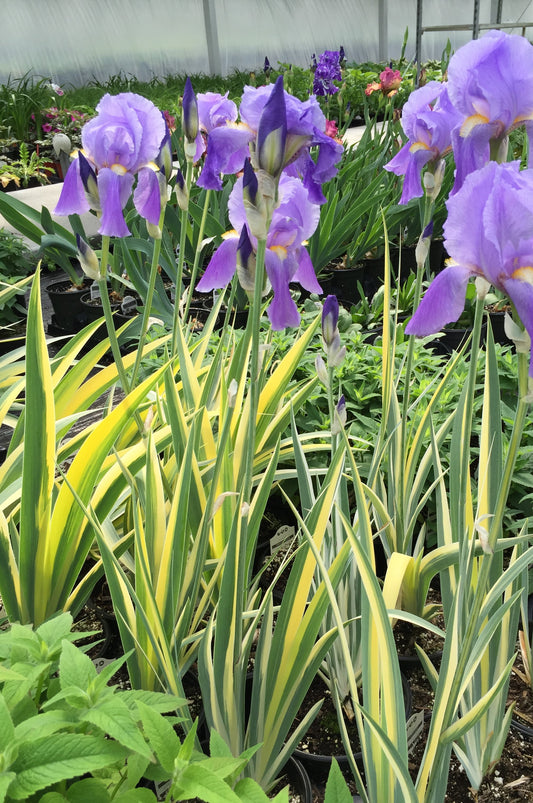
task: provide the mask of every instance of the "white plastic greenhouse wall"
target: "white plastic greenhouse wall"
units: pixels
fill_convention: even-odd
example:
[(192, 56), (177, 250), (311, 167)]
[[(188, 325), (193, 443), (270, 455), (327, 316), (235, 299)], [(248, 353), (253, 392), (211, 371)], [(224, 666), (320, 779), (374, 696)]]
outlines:
[[(409, 32), (406, 57), (415, 58), (417, 0), (45, 0), (19, 0), (12, 4), (2, 0), (2, 47), (0, 51), (0, 83), (29, 72), (78, 86), (94, 78), (101, 80), (121, 72), (131, 74), (142, 80), (178, 73), (230, 73), (233, 69), (256, 70), (261, 68), (266, 55), (274, 67), (280, 61), (307, 67), (313, 54), (344, 45), (348, 61), (385, 61), (399, 56), (406, 28)], [(472, 24), (474, 0), (423, 0), (423, 22), (424, 26)], [(421, 59), (439, 58), (448, 38), (455, 49), (471, 38), (471, 32), (425, 33), (422, 42)], [(520, 21), (533, 21), (533, 0), (503, 0), (501, 21), (517, 23), (509, 32), (521, 33)], [(485, 24), (496, 21), (498, 0), (479, 0), (480, 21)], [(526, 32), (533, 37), (533, 27)]]

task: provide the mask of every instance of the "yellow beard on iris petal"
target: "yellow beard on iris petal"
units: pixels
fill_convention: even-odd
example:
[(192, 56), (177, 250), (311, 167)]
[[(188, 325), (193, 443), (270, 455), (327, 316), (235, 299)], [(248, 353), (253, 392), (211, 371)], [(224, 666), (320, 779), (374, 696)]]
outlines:
[(470, 116), (466, 118), (462, 124), (460, 129), (460, 133), (461, 137), (465, 137), (469, 136), (472, 132), (474, 128), (480, 125), (486, 124), (490, 122), (486, 116), (480, 114), (476, 114)]
[(523, 266), (518, 268), (511, 273), (511, 278), (519, 280), (529, 284), (533, 286), (533, 266)]

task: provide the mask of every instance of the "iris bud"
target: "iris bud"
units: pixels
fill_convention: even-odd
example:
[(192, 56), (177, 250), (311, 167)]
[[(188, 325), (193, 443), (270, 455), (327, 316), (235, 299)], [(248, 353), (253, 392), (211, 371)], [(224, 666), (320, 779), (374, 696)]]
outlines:
[(79, 151), (78, 155), (80, 170), (80, 175), (87, 198), (88, 201), (91, 208), (97, 211), (101, 210), (96, 174), (88, 161), (81, 151)]
[(263, 199), (263, 195), (259, 188), (259, 183), (255, 172), (252, 167), (249, 158), (244, 163), (243, 184), (243, 202), (249, 226), (253, 235), (259, 239), (266, 239), (267, 235), (266, 206)]
[(255, 288), (255, 281), (256, 259), (246, 226), (243, 226), (239, 240), (237, 251), (237, 273), (239, 281), (243, 289), (248, 293), (253, 293)]
[(283, 77), (279, 76), (261, 115), (258, 128), (257, 139), (257, 157), (258, 167), (274, 178), (278, 178), (284, 166), (285, 152), (285, 147), (287, 136), (287, 126), (286, 107), (283, 84)]
[(195, 141), (198, 133), (199, 124), (198, 107), (196, 95), (194, 91), (189, 77), (187, 77), (184, 90), (182, 116), (182, 123), (185, 139), (185, 151), (187, 159), (193, 161), (196, 151), (196, 145)]
[(331, 431), (332, 435), (337, 435), (341, 433), (345, 426), (347, 420), (346, 403), (344, 395), (341, 396), (335, 408), (334, 421), (332, 424)]
[(188, 209), (188, 204), (189, 198), (186, 183), (182, 171), (178, 168), (176, 173), (175, 184), (174, 185), (178, 204), (181, 210), (184, 211)]
[(100, 272), (100, 264), (97, 256), (94, 250), (81, 238), (79, 234), (76, 234), (76, 239), (78, 250), (78, 259), (83, 272), (91, 279), (97, 281), (103, 278)]

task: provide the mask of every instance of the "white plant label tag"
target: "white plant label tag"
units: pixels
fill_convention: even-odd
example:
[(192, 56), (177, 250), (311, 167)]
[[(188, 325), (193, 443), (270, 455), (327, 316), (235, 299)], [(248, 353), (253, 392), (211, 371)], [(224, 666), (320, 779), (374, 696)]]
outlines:
[(409, 719), (406, 724), (408, 754), (411, 754), (416, 744), (421, 737), (424, 725), (424, 712), (420, 711), (412, 715)]
[(90, 294), (91, 300), (93, 300), (101, 298), (100, 288), (97, 282), (93, 282), (93, 283), (90, 288)]
[(98, 673), (99, 673), (108, 665), (113, 662), (114, 659), (104, 658), (102, 657), (100, 658), (93, 659), (93, 663)]
[(137, 304), (136, 299), (132, 296), (125, 295), (123, 299), (121, 305), (121, 312), (125, 315), (131, 312), (135, 312)]
[(294, 526), (286, 525), (282, 525), (276, 532), (274, 536), (270, 540), (270, 548), (271, 554), (279, 547), (290, 542), (295, 537), (295, 530)]

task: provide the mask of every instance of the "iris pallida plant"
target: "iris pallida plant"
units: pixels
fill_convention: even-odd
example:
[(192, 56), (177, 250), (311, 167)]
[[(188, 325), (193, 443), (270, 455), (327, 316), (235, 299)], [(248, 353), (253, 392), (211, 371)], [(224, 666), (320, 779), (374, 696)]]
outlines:
[[(318, 222), (316, 199), (323, 200), (317, 179), (318, 169), (308, 151), (311, 144), (323, 145), (323, 137), (316, 127), (311, 129), (305, 119), (306, 109), (325, 118), (314, 104), (302, 104), (284, 92), (282, 78), (275, 85), (245, 92), (241, 105), (241, 118), (248, 122), (251, 159), (245, 162), (243, 179), (236, 182), (229, 211), (238, 234), (225, 240), (213, 257), (198, 287), (204, 290), (225, 287), (237, 267), (238, 280), (250, 296), (251, 309), (248, 321), (251, 343), (248, 391), (246, 395), (246, 427), (241, 430), (247, 441), (239, 443), (238, 455), (242, 448), (244, 471), (235, 502), (231, 497), (220, 502), (232, 512), (227, 517), (229, 532), (217, 606), (202, 641), (199, 657), (199, 675), (208, 724), (221, 734), (235, 755), (254, 744), (261, 744), (245, 771), (269, 789), (316, 710), (289, 736), (289, 731), (307, 689), (336, 633), (332, 630), (316, 640), (328, 601), (323, 584), (308, 605), (315, 564), (308, 547), (297, 556), (275, 625), (270, 590), (261, 601), (249, 595), (250, 568), (249, 543), (254, 514), (263, 509), (268, 491), (261, 483), (253, 494), (253, 447), (261, 428), (264, 373), (259, 360), (261, 344), (260, 322), (262, 302), (269, 281), (274, 293), (267, 312), (273, 329), (299, 325), (299, 313), (289, 291), (289, 282), (295, 280), (319, 290), (304, 243)], [(324, 493), (310, 513), (316, 544), (321, 544), (342, 466), (339, 458), (331, 465)], [(216, 145), (223, 129), (215, 128), (209, 140), (204, 171), (216, 173), (214, 181), (220, 182), (223, 154)], [(247, 666), (255, 631), (260, 633), (256, 652), (250, 710), (246, 711)], [(331, 581), (335, 586), (342, 570), (344, 551), (331, 568)], [(302, 172), (304, 180), (284, 172), (289, 163)], [(274, 453), (266, 473), (277, 465), (278, 455)], [(336, 153), (336, 147), (326, 157)]]
[[(68, 436), (73, 425), (99, 397), (117, 381), (117, 372), (114, 366), (91, 373), (109, 346), (105, 341), (80, 358), (80, 353), (99, 324), (89, 326), (61, 349), (51, 365), (48, 355), (40, 307), (39, 270), (32, 285), (28, 317), (25, 364), (5, 388), (0, 411), (7, 423), (11, 423), (8, 413), (21, 391), (25, 390), (25, 404), (16, 420), (6, 459), (0, 469), (0, 547), (1, 551), (0, 592), (9, 620), (38, 625), (58, 611), (71, 609), (76, 613), (85, 602), (98, 576), (97, 569), (84, 578), (79, 575), (93, 545), (94, 534), (79, 503), (113, 511), (118, 499), (112, 491), (99, 485), (110, 452), (121, 436), (133, 438), (130, 428), (132, 412), (137, 410), (144, 414), (146, 392), (159, 380), (157, 372), (102, 420), (73, 437)], [(71, 461), (65, 472), (65, 482), (56, 473), (66, 460)]]
[[(442, 800), (452, 747), (456, 751), (475, 789), (499, 757), (509, 728), (511, 712), (505, 710), (508, 677), (514, 658), (521, 575), (531, 563), (533, 555), (528, 534), (503, 538), (502, 522), (517, 454), (531, 396), (532, 361), (527, 365), (533, 319), (531, 315), (533, 293), (529, 279), (531, 269), (533, 218), (530, 168), (520, 171), (518, 163), (497, 164), (507, 155), (507, 134), (518, 126), (531, 121), (531, 88), (528, 80), (533, 72), (533, 47), (523, 39), (494, 31), (458, 51), (450, 62), (448, 87), (441, 90), (450, 102), (449, 137), (456, 164), (455, 184), (447, 203), (448, 217), (444, 227), (445, 245), (451, 258), (447, 267), (433, 281), (405, 330), (419, 336), (429, 335), (460, 316), (469, 279), (475, 276), (477, 300), (471, 350), (469, 377), (454, 416), (450, 453), (449, 484), (442, 469), (441, 446), (433, 433), (432, 458), (437, 493), (439, 550), (455, 549), (460, 559), (441, 573), (442, 598), (447, 627), (443, 658), (438, 675), (425, 658), (426, 670), (435, 687), (435, 701), (427, 745), (416, 783), (419, 799)], [(503, 444), (500, 399), (493, 340), (489, 332), (486, 350), (483, 411), (479, 429), (480, 447), (477, 477), (471, 475), (470, 441), (473, 428), (473, 403), (484, 297), (490, 284), (508, 295), (514, 308), (515, 325), (521, 320), (526, 332), (517, 326), (513, 335), (517, 349), (518, 397), (513, 429), (506, 449)], [(406, 175), (408, 195), (422, 194), (421, 186), (408, 171), (421, 175), (422, 165), (441, 155), (440, 125), (446, 128), (446, 115), (424, 103), (417, 110), (421, 124), (411, 129), (419, 139), (409, 143), (391, 167)], [(507, 569), (503, 571), (502, 548), (516, 546)], [(517, 58), (520, 65), (521, 90), (516, 94)], [(425, 172), (424, 187), (433, 187)]]
[[(519, 171), (517, 163), (491, 163), (466, 177), (460, 189), (448, 202), (449, 216), (444, 228), (454, 264), (447, 268), (449, 279), (459, 279), (451, 310), (440, 315), (455, 314), (453, 304), (461, 304), (461, 290), (471, 274), (477, 276), (478, 296), (469, 382), (464, 392), (456, 417), (451, 447), (449, 497), (440, 493), (439, 540), (444, 544), (458, 543), (461, 554), (460, 570), (469, 577), (462, 606), (456, 611), (458, 575), (452, 568), (444, 575), (442, 584), (444, 611), (448, 622), (453, 618), (467, 648), (473, 641), (476, 626), (483, 634), (490, 625), (474, 620), (482, 608), (495, 614), (503, 604), (504, 612), (479, 657), (479, 664), (459, 690), (450, 685), (464, 721), (490, 697), (490, 702), (472, 729), (464, 734), (457, 725), (454, 748), (462, 760), (473, 786), (478, 788), (485, 774), (500, 756), (513, 712), (505, 710), (509, 672), (513, 662), (519, 610), (520, 582), (517, 566), (526, 566), (532, 561), (532, 550), (522, 547), (520, 555), (513, 555), (509, 569), (503, 572), (501, 553), (496, 549), (502, 539), (502, 521), (517, 453), (531, 398), (530, 386), (533, 370), (530, 356), (528, 368), (531, 292), (527, 279), (533, 246), (532, 232), (533, 214), (530, 186), (530, 169)], [(516, 316), (524, 320), (526, 334), (517, 327), (518, 398), (513, 430), (506, 450), (502, 442), (499, 386), (492, 337), (488, 337), (485, 369), (484, 400), (480, 434), (480, 451), (476, 493), (469, 466), (469, 450), (476, 361), (483, 298), (489, 282), (506, 291), (513, 302)], [(412, 320), (413, 329), (423, 327), (435, 299), (433, 283)], [(476, 536), (481, 540), (484, 555), (474, 559), (471, 545)], [(476, 214), (467, 227), (464, 216), (465, 204)], [(439, 305), (446, 305), (450, 296), (445, 291), (439, 297)], [(501, 598), (494, 598), (494, 587), (501, 587)], [(458, 671), (465, 669), (462, 656), (457, 661)], [(504, 538), (502, 542), (512, 544), (512, 539)]]

